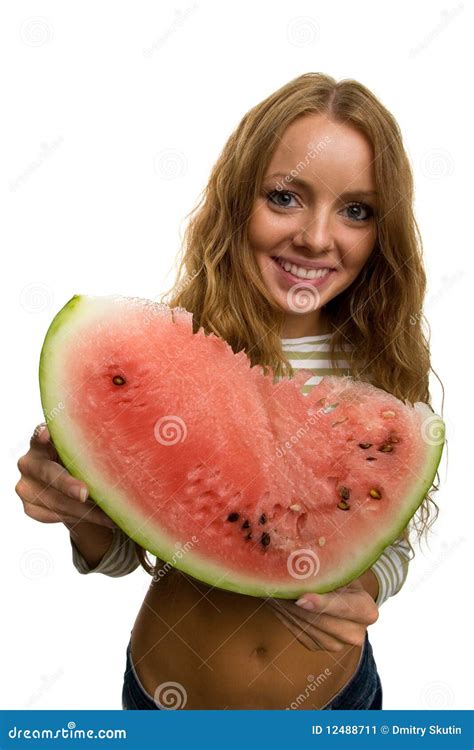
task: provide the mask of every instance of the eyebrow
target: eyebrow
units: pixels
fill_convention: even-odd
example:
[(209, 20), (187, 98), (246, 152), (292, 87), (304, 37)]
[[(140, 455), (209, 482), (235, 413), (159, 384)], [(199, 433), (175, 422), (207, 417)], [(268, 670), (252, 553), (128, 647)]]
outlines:
[[(286, 182), (298, 184), (302, 185), (303, 187), (310, 188), (310, 184), (304, 180), (296, 177), (290, 177), (282, 173), (273, 173), (275, 174), (268, 175), (265, 179), (270, 179), (276, 177), (283, 177)], [(373, 196), (377, 195), (377, 192), (373, 190), (355, 189), (341, 193), (341, 197), (368, 196)]]

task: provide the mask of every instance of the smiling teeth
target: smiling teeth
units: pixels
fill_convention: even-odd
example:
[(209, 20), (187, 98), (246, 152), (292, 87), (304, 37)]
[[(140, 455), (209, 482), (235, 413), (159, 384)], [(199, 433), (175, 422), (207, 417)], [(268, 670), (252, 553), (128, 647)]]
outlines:
[(277, 262), (283, 267), (285, 271), (290, 272), (295, 276), (304, 279), (312, 279), (321, 278), (329, 273), (330, 269), (329, 268), (314, 270), (316, 269), (306, 269), (295, 265), (287, 261), (282, 260), (277, 258)]

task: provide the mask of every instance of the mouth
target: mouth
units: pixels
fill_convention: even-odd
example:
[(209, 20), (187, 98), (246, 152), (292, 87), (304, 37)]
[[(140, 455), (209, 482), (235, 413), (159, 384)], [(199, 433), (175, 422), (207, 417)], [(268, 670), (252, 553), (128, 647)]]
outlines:
[(272, 260), (281, 277), (282, 278), (293, 283), (304, 282), (313, 286), (319, 286), (323, 284), (337, 272), (334, 268), (329, 267), (317, 269), (310, 269), (291, 263), (283, 258), (272, 256)]

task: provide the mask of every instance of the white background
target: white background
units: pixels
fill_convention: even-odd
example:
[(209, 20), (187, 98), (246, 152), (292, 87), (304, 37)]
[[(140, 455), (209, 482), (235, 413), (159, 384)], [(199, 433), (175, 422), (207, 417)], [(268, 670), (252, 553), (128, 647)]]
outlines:
[[(418, 550), (402, 592), (381, 607), (379, 621), (368, 630), (384, 688), (384, 709), (467, 708), (472, 679), (465, 665), (470, 650), (472, 571), (469, 542), (473, 499), (468, 474), (467, 398), (460, 381), (471, 350), (472, 197), (468, 155), (471, 150), (472, 122), (466, 115), (472, 88), (460, 62), (463, 51), (471, 46), (470, 11), (466, 4), (435, 2), (388, 5), (375, 1), (322, 3), (273, 1), (231, 4), (214, 0), (127, 3), (84, 1), (78, 4), (41, 1), (12, 4), (0, 21), (0, 42), (2, 78), (1, 156), (3, 356), (2, 542), (0, 546), (3, 589), (1, 707), (6, 708), (120, 708), (126, 642), (150, 580), (142, 569), (118, 580), (98, 575), (81, 576), (72, 566), (68, 533), (62, 525), (41, 524), (25, 516), (14, 487), (19, 477), (16, 461), (27, 450), (32, 429), (42, 420), (37, 371), (41, 344), (52, 317), (75, 294), (122, 294), (154, 298), (173, 285), (176, 258), (188, 212), (193, 208), (225, 141), (247, 110), (292, 78), (309, 71), (325, 72), (337, 78), (355, 78), (370, 88), (398, 120), (415, 175), (417, 218), (422, 232), (429, 286), (425, 310), (431, 326), (432, 365), (445, 385), (444, 416), (448, 427), (449, 465), (445, 455), (440, 468), (442, 489), (435, 497), (442, 510), (429, 546)], [(434, 408), (440, 414), (442, 393), (437, 379), (431, 380)]]

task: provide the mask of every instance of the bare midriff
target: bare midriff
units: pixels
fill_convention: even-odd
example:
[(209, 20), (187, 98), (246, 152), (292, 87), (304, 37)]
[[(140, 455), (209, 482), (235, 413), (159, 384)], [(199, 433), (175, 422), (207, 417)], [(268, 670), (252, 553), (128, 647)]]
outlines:
[(286, 709), (310, 710), (322, 708), (345, 686), (357, 668), (361, 654), (361, 647), (349, 646), (340, 652), (312, 651), (302, 645), (266, 604), (266, 600), (211, 587), (173, 568), (163, 577), (153, 579), (134, 624), (131, 640), (131, 658), (140, 682), (150, 696), (160, 695), (160, 685), (172, 681), (182, 685), (183, 709)]

